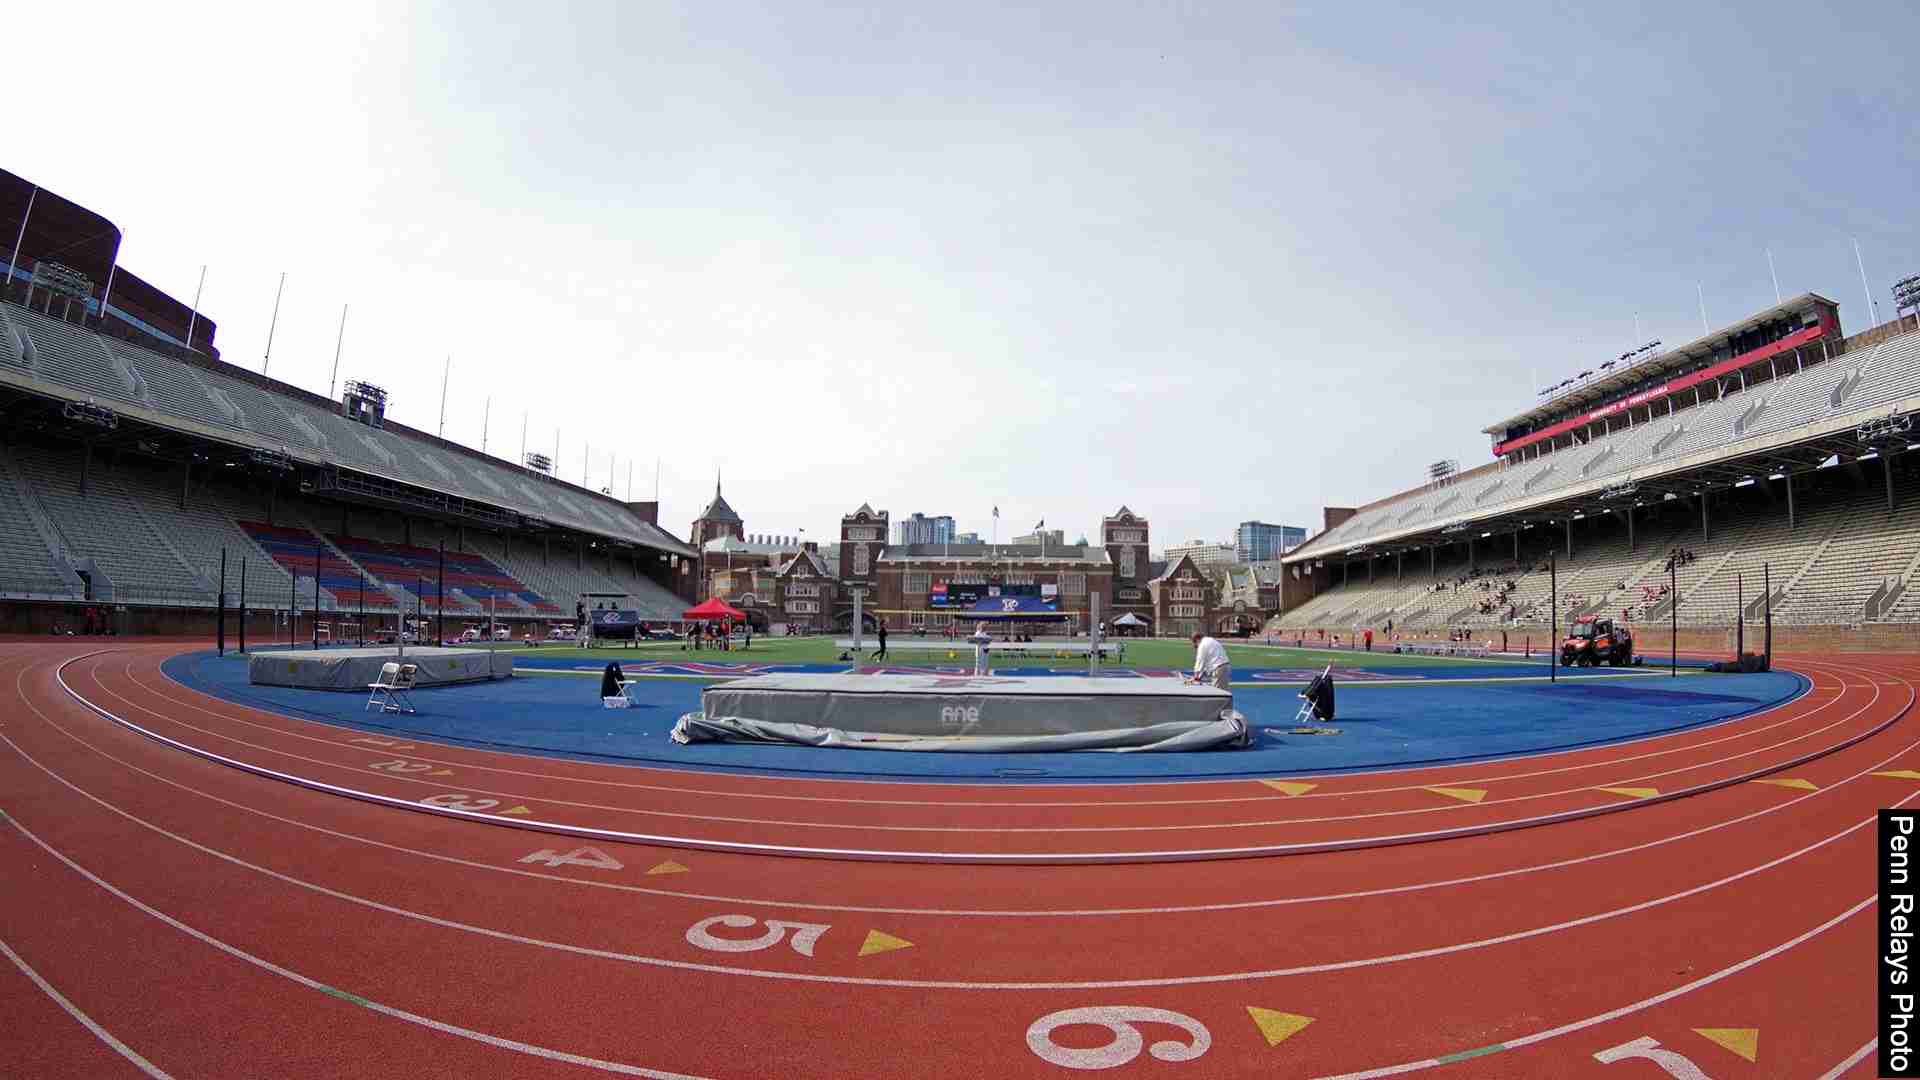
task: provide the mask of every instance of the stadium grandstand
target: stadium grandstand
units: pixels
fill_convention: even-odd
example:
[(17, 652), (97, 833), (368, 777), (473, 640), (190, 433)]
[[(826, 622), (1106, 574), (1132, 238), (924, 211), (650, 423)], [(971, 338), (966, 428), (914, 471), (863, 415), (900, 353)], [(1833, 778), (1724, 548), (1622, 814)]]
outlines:
[(1767, 616), (1813, 644), (1884, 643), (1920, 622), (1920, 438), (1920, 329), (1912, 316), (1845, 338), (1834, 301), (1805, 293), (1674, 349), (1655, 342), (1543, 389), (1535, 405), (1486, 428), (1496, 460), (1355, 509), (1326, 508), (1323, 531), (1282, 558), (1281, 613), (1267, 624), (1273, 634), (1350, 634), (1368, 629), (1388, 639), (1515, 634), (1544, 643), (1550, 626), (1590, 615), (1693, 631), (1681, 644), (1719, 645), (1728, 627)]
[(657, 503), (622, 501), (387, 420), (383, 390), (353, 381), (336, 401), (226, 363), (213, 346), (215, 325), (117, 265), (118, 231), (102, 217), (0, 171), (0, 264), (8, 268), (0, 309), (0, 629), (33, 632), (78, 625), (80, 609), (109, 613), (97, 622), (120, 632), (198, 632), (211, 629), (225, 558), (227, 604), (237, 603), (242, 563), (246, 566), (249, 610), (269, 619), (318, 610), (348, 624), (394, 627), (401, 613), (505, 620), (518, 635), (574, 618), (584, 595), (614, 596), (645, 619), (677, 620), (694, 585), (693, 549), (657, 525)]

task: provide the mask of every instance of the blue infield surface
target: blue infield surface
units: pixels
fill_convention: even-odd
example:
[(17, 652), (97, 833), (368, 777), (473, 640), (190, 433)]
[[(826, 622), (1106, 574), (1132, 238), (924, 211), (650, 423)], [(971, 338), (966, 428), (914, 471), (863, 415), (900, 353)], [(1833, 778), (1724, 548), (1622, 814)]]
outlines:
[[(167, 675), (190, 687), (230, 701), (318, 721), (457, 744), (580, 759), (727, 771), (927, 780), (1135, 781), (1339, 772), (1507, 757), (1624, 740), (1709, 724), (1749, 713), (1801, 695), (1810, 683), (1791, 673), (1735, 675), (1598, 672), (1547, 683), (1545, 665), (1509, 665), (1464, 671), (1456, 666), (1336, 674), (1338, 706), (1333, 735), (1291, 735), (1299, 699), (1293, 685), (1311, 674), (1279, 669), (1235, 669), (1234, 702), (1254, 727), (1254, 743), (1246, 749), (1176, 754), (1063, 753), (994, 755), (887, 752), (766, 745), (674, 744), (667, 735), (679, 715), (697, 709), (705, 679), (742, 666), (757, 671), (847, 671), (851, 665), (662, 663), (660, 667), (705, 669), (661, 672), (632, 689), (633, 709), (605, 710), (598, 699), (600, 665), (575, 661), (515, 662), (526, 674), (510, 680), (414, 691), (415, 715), (366, 712), (365, 695), (249, 685), (245, 658), (201, 652), (172, 657), (162, 667)], [(653, 665), (621, 664), (630, 675)], [(1143, 677), (1139, 672), (1113, 671), (1115, 678)], [(1057, 671), (1085, 675), (1084, 667)]]

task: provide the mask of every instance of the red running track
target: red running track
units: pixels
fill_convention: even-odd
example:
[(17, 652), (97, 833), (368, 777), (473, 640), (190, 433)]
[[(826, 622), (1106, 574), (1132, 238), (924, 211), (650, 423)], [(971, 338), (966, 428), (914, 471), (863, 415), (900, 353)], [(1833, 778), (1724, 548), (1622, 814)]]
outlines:
[[(1064, 786), (879, 783), (716, 775), (563, 761), (432, 744), (373, 745), (363, 733), (218, 702), (165, 679), (157, 665), (179, 645), (0, 644), (0, 866), (0, 1001), (14, 1020), (0, 1046), (0, 1075), (335, 1075), (1054, 1076), (1349, 1076), (1431, 1071), (1468, 1076), (1661, 1075), (1650, 1055), (1677, 1054), (1709, 1077), (1870, 1075), (1874, 809), (1920, 802), (1920, 728), (1911, 717), (1920, 662), (1894, 657), (1800, 658), (1813, 692), (1778, 708), (1692, 732), (1512, 761), (1300, 781)], [(208, 760), (202, 753), (389, 801), (345, 797)], [(788, 849), (844, 849), (914, 861), (771, 857)], [(1218, 858), (1223, 848), (1289, 849), (1287, 857)], [(673, 846), (604, 838), (619, 833), (672, 837)], [(421, 799), (476, 808), (430, 813)]]

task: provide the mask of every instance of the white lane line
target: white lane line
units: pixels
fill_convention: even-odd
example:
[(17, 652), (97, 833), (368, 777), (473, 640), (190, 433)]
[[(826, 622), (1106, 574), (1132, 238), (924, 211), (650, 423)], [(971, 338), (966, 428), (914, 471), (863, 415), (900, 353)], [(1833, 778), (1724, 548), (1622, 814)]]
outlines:
[(158, 742), (232, 768), (314, 790), (406, 810), (539, 832), (638, 844), (753, 854), (862, 860), (1030, 865), (1202, 860), (1365, 848), (1479, 835), (1589, 817), (1715, 790), (1845, 749), (1891, 726), (1914, 704), (1914, 693), (1910, 685), (1908, 704), (1885, 722), (1835, 745), (1754, 773), (1643, 799), (1610, 803), (1532, 818), (1356, 840), (1207, 849), (1181, 849), (1141, 852), (1083, 852), (1077, 853), (923, 852), (877, 849), (824, 848), (654, 835), (521, 818), (508, 819), (339, 786), (232, 758), (154, 732), (113, 713), (75, 692), (63, 677), (66, 668), (99, 652), (68, 659), (54, 668), (55, 680), (73, 700), (97, 715)]
[(650, 1069), (573, 1054), (465, 1028), (368, 999), (293, 971), (211, 936), (135, 898), (97, 876), (43, 840), (4, 810), (0, 810), (0, 818), (77, 874), (136, 909), (220, 951), (303, 986), (381, 1014), (477, 1042), (538, 1057), (616, 1073), (665, 1080), (701, 1080), (687, 1074)]
[[(1496, 1044), (1498, 1051), (1511, 1050), (1541, 1042), (1629, 1015), (1722, 980), (1787, 951), (1821, 934), (1875, 903), (1877, 897), (1869, 896), (1825, 922), (1764, 952), (1699, 979), (1637, 1002), (1560, 1026)], [(1450, 1063), (1451, 1055), (1365, 1070), (1326, 1076), (1320, 1080), (1362, 1080), (1409, 1073)]]
[[(465, 791), (498, 798), (539, 802), (554, 806), (686, 821), (762, 827), (924, 834), (1042, 834), (1183, 833), (1258, 828), (1268, 828), (1467, 812), (1471, 804), (1452, 802), (1432, 806), (1315, 817), (1153, 825), (1095, 826), (960, 826), (904, 825), (774, 819), (683, 812), (592, 803), (463, 785)], [(1846, 717), (1787, 739), (1727, 756), (1659, 772), (1606, 780), (1578, 787), (1482, 801), (1479, 807), (1528, 802), (1586, 793), (1603, 786), (1624, 786), (1719, 765), (1791, 745), (1841, 727), (1871, 708), (1882, 694), (1876, 686), (1871, 701)], [(164, 715), (105, 686), (95, 677), (97, 690), (134, 709), (207, 736), (280, 757), (358, 775), (363, 770), (351, 764), (316, 758), (252, 742)], [(383, 779), (439, 790), (447, 784), (408, 776), (390, 776)], [(1743, 780), (1800, 763), (1804, 757), (1782, 766), (1772, 766), (1744, 775)], [(271, 734), (293, 734), (265, 726)], [(1700, 785), (1685, 791), (1703, 790), (1713, 785)], [(1805, 715), (1809, 717), (1824, 709), (1824, 705)], [(338, 742), (328, 741), (329, 747), (338, 748)]]
[(1859, 771), (1809, 793), (1737, 817), (1635, 845), (1535, 865), (1454, 878), (1338, 893), (1203, 904), (1132, 908), (1027, 910), (1015, 909), (937, 909), (866, 906), (695, 893), (573, 877), (497, 865), (407, 847), (336, 830), (256, 809), (172, 780), (108, 753), (40, 713), (41, 721), (97, 755), (128, 770), (212, 802), (304, 830), (397, 853), (468, 868), (639, 895), (778, 908), (873, 914), (957, 917), (1088, 917), (1179, 914), (1263, 908), (1411, 893), (1528, 875), (1650, 850), (1724, 829), (1792, 808), (1802, 802), (1827, 795), (1884, 767), (1920, 746), (1919, 739)]
[(1837, 1080), (1853, 1067), (1877, 1049), (1878, 1041), (1877, 1036), (1870, 1040), (1848, 1057), (1820, 1077), (1819, 1080)]
[(41, 990), (73, 1018), (97, 1038), (147, 1075), (158, 1080), (171, 1080), (170, 1074), (162, 1070), (114, 1036), (79, 1008), (48, 982), (4, 941), (0, 939), (0, 953), (4, 955)]
[[(1711, 891), (1782, 866), (1877, 823), (1877, 814), (1799, 849), (1719, 879), (1650, 900), (1555, 923), (1485, 938), (1392, 954), (1296, 966), (1223, 973), (1120, 980), (1040, 981), (978, 981), (857, 977), (765, 970), (647, 956), (537, 938), (442, 918), (338, 890), (271, 869), (205, 845), (146, 820), (83, 789), (40, 762), (2, 732), (0, 740), (56, 782), (102, 808), (156, 834), (234, 866), (347, 903), (437, 927), (548, 950), (651, 967), (787, 981), (874, 987), (994, 991), (1017, 990), (1100, 990), (1242, 982), (1367, 968), (1461, 953), (1558, 933), (1657, 908)], [(23, 825), (0, 809), (0, 817), (41, 844)], [(1917, 790), (1891, 806), (1896, 809), (1920, 796)]]
[[(1044, 807), (1175, 806), (1272, 801), (1272, 794), (1197, 799), (1045, 802), (1025, 801), (895, 800), (795, 795), (643, 784), (505, 768), (466, 761), (417, 757), (417, 760), (515, 776), (678, 794), (806, 802), (948, 807)], [(1461, 767), (1486, 767), (1505, 763), (1622, 747), (1706, 731), (1775, 712), (1814, 693), (1839, 691), (1853, 684), (1816, 689), (1811, 679), (1794, 696), (1758, 710), (1677, 731), (1658, 732), (1594, 746), (1555, 749), (1462, 763)], [(1717, 739), (1606, 761), (1510, 774), (1445, 780), (1448, 785), (1484, 784), (1582, 770), (1677, 753), (1757, 735), (1816, 715), (1823, 706), (1805, 714)], [(953, 787), (1017, 788), (1075, 786), (1071, 781), (1040, 784), (999, 781), (987, 785), (954, 782), (933, 778), (925, 780), (749, 774), (745, 778), (898, 786), (936, 784)], [(340, 745), (337, 737), (320, 738), (210, 710), (193, 701), (170, 697), (134, 675), (130, 661), (123, 674), (137, 686), (164, 701), (207, 715), (273, 733), (334, 746)], [(180, 682), (156, 664), (155, 669), (163, 680), (195, 696), (333, 732), (361, 732), (365, 729), (271, 711), (213, 696)], [(1264, 777), (1248, 775), (1218, 778), (1141, 779), (1094, 783), (1118, 783), (1131, 787), (1244, 784)], [(1384, 776), (1445, 766), (1441, 763), (1347, 773), (1300, 773), (1302, 778)], [(711, 775), (715, 770), (678, 767), (654, 763), (648, 765), (593, 763), (609, 769)], [(1305, 794), (1296, 798), (1309, 799), (1420, 790), (1431, 784)], [(486, 754), (537, 759), (540, 755), (486, 750)], [(436, 742), (441, 749), (455, 751), (467, 748)], [(411, 734), (407, 737), (432, 740), (432, 736)]]

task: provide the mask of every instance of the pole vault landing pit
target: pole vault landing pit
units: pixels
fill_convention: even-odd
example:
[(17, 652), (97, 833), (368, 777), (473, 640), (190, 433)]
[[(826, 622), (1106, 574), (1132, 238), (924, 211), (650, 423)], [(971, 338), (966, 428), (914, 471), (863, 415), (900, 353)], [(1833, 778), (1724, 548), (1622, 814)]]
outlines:
[(417, 665), (415, 687), (427, 687), (512, 677), (512, 653), (492, 653), (486, 650), (408, 646), (402, 657), (394, 647), (253, 652), (248, 659), (248, 680), (251, 684), (366, 693), (368, 685), (378, 678), (384, 664), (391, 662)]
[(683, 716), (672, 732), (676, 742), (749, 741), (876, 749), (987, 752), (1093, 749), (1189, 750), (1246, 744), (1247, 726), (1228, 691), (1169, 680), (1121, 680), (1086, 677), (1016, 677), (928, 675), (774, 674), (721, 682), (702, 691), (702, 711)]

